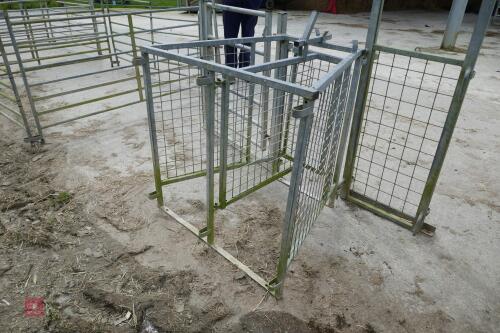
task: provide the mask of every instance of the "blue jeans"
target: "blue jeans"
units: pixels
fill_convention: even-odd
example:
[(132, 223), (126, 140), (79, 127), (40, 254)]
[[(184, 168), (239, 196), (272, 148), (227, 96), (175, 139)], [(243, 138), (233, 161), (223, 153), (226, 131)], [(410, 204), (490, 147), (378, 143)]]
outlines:
[[(224, 38), (237, 38), (241, 25), (241, 33), (242, 37), (253, 37), (255, 32), (255, 27), (257, 23), (258, 17), (256, 16), (224, 11), (223, 14)], [(250, 65), (250, 52), (246, 51), (240, 49), (239, 54), (237, 49), (232, 46), (225, 46), (225, 65), (237, 68), (245, 67)], [(259, 9), (261, 4), (261, 0), (225, 0), (224, 3), (226, 5), (250, 9)]]

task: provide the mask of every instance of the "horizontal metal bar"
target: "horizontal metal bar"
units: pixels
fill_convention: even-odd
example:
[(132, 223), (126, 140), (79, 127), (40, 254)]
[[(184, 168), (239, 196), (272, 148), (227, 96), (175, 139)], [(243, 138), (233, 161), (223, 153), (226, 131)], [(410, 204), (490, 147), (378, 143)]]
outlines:
[(208, 244), (206, 236), (200, 237), (200, 230), (193, 225), (188, 222), (169, 208), (165, 206), (160, 208), (168, 215), (191, 232), (197, 237), (227, 260), (237, 267), (262, 287), (272, 294), (273, 294), (268, 283), (264, 279), (254, 272), (247, 266), (242, 263), (228, 252), (221, 247), (215, 244)]
[(36, 86), (50, 84), (79, 78), (87, 76), (91, 76), (108, 72), (125, 69), (128, 68), (132, 68), (136, 66), (134, 65), (126, 65), (128, 66), (123, 66), (111, 68), (104, 70), (81, 74), (73, 76), (56, 79), (52, 80), (39, 82), (31, 84), (30, 83), (30, 87), (34, 87)]
[[(388, 219), (393, 222), (407, 229), (412, 230), (415, 223), (411, 217), (406, 215), (399, 212), (391, 212), (393, 209), (367, 199), (367, 198), (361, 196), (352, 190), (347, 193), (346, 200), (356, 204), (378, 216)], [(421, 232), (428, 236), (434, 236), (435, 227), (426, 223), (425, 222)], [(385, 206), (382, 208), (379, 206)]]
[(240, 7), (229, 6), (216, 3), (206, 2), (207, 6), (212, 8), (214, 9), (218, 9), (224, 11), (232, 12), (237, 13), (249, 15), (263, 17), (266, 15), (265, 11), (254, 10)]
[[(62, 58), (67, 58), (79, 55), (93, 53), (97, 52), (97, 49), (91, 49), (89, 50), (72, 53), (64, 54), (59, 54), (51, 56), (41, 57), (34, 59), (25, 60), (23, 64), (29, 63), (36, 62), (40, 60), (48, 60)], [(100, 50), (105, 51), (109, 51), (109, 49), (107, 48), (103, 48)], [(25, 69), (28, 71), (35, 67), (30, 67)], [(81, 58), (77, 60), (82, 60), (87, 58)], [(109, 55), (105, 58), (109, 58), (110, 56)], [(43, 66), (39, 66), (37, 67), (41, 67)], [(56, 65), (58, 64), (57, 62)]]
[(51, 127), (57, 126), (63, 124), (81, 119), (92, 116), (108, 112), (137, 104), (142, 103), (142, 101), (135, 101), (133, 102), (132, 102), (117, 106), (94, 112), (80, 116), (72, 118), (62, 121), (42, 126), (42, 129), (45, 129)]
[(108, 53), (108, 54), (91, 57), (77, 59), (60, 62), (51, 64), (39, 65), (38, 66), (26, 67), (24, 68), (26, 72), (30, 71), (34, 71), (44, 69), (63, 66), (76, 64), (77, 63), (90, 62), (109, 58), (112, 56), (131, 53), (133, 51), (125, 51), (127, 52), (122, 52)]
[[(89, 41), (81, 43), (75, 43), (75, 42), (63, 45), (59, 45), (54, 47), (37, 48), (35, 49), (39, 52), (44, 51), (49, 51), (68, 48), (71, 47), (71, 48), (81, 46), (95, 45), (97, 41), (97, 39), (93, 41)], [(18, 52), (22, 54), (29, 53), (33, 50), (30, 50), (27, 46), (22, 52), (21, 50)], [(98, 48), (92, 48), (93, 51), (97, 52)], [(67, 55), (69, 56), (74, 55), (68, 53)], [(44, 59), (42, 58), (36, 58), (42, 60)], [(9, 53), (13, 55), (16, 53)]]
[[(72, 35), (66, 34), (64, 36), (52, 37), (42, 39), (38, 39), (36, 40), (36, 44), (37, 46), (43, 42), (52, 42), (56, 40), (59, 41), (69, 40), (70, 41), (74, 40), (78, 40), (83, 37), (96, 36), (96, 34), (100, 36), (100, 38), (102, 38), (114, 36), (127, 35), (125, 34), (121, 34), (107, 35), (103, 32), (95, 33), (93, 30), (92, 32), (81, 34), (76, 34)], [(23, 45), (32, 46), (33, 42), (34, 41), (27, 40), (26, 41), (16, 42), (16, 45)], [(3, 43), (7, 46), (12, 46), (12, 44)]]
[[(14, 103), (16, 103), (17, 102), (14, 96), (6, 94), (5, 93), (0, 91), (0, 96), (1, 96), (6, 99)], [(7, 87), (10, 88), (12, 87)]]
[[(187, 11), (199, 8), (196, 6), (191, 6), (187, 7), (167, 8), (155, 10), (146, 10), (130, 12), (125, 12), (101, 14), (89, 15), (85, 16), (73, 17), (60, 18), (52, 19), (43, 19), (31, 20), (28, 22), (32, 24), (43, 23), (47, 23), (67, 21), (96, 18), (102, 18), (124, 16), (133, 15), (137, 14), (154, 13), (168, 12), (175, 11)], [(14, 25), (22, 25), (27, 23), (27, 21), (12, 21), (11, 24)]]
[(312, 38), (308, 40), (308, 44), (312, 46), (338, 51), (351, 53), (353, 50), (352, 46), (346, 46), (335, 44), (320, 41), (318, 42), (316, 41), (317, 39), (322, 40), (322, 37), (318, 37), (316, 38)]
[(409, 50), (405, 50), (388, 47), (379, 45), (374, 45), (374, 49), (378, 51), (416, 58), (430, 61), (439, 62), (452, 65), (462, 66), (464, 62), (463, 60), (456, 59), (440, 56), (423, 53)]
[(277, 68), (296, 64), (307, 61), (313, 60), (317, 58), (317, 53), (309, 53), (304, 57), (295, 57), (283, 59), (268, 63), (258, 64), (242, 68), (244, 70), (250, 72), (255, 73), (263, 71), (270, 70)]
[(254, 37), (232, 38), (213, 40), (207, 40), (193, 41), (180, 43), (160, 44), (156, 44), (154, 47), (159, 49), (166, 50), (185, 48), (210, 47), (208, 46), (220, 46), (240, 44), (249, 43), (256, 43), (278, 41), (288, 40), (290, 38), (289, 36), (280, 34), (281, 35), (276, 35), (261, 37)]
[(0, 110), (0, 115), (1, 115), (11, 121), (17, 125), (21, 127), (25, 127), (24, 126), (20, 121), (5, 113)]
[(153, 47), (142, 46), (141, 48), (142, 52), (153, 54), (161, 57), (186, 63), (195, 66), (201, 67), (207, 70), (225, 74), (231, 77), (237, 77), (241, 79), (255, 83), (262, 84), (273, 88), (278, 89), (309, 99), (314, 99), (318, 97), (319, 92), (316, 90), (296, 84), (249, 72), (244, 71), (209, 61), (172, 53)]
[(138, 78), (136, 76), (133, 76), (129, 77), (117, 80), (96, 84), (89, 86), (84, 87), (53, 94), (44, 96), (34, 97), (34, 100), (37, 101), (49, 99), (57, 97), (63, 96), (80, 92), (90, 90), (107, 86), (125, 82), (133, 80), (135, 80)]
[(135, 16), (147, 18), (152, 18), (155, 20), (161, 20), (174, 21), (185, 22), (189, 22), (198, 24), (200, 23), (196, 20), (181, 19), (168, 17), (164, 17), (151, 15), (135, 14)]
[[(180, 182), (205, 176), (206, 176), (206, 170), (202, 170), (193, 173), (174, 177), (165, 179), (161, 181), (161, 186), (163, 186)], [(232, 163), (228, 165), (228, 170), (231, 170), (242, 167), (242, 166), (246, 165), (246, 162), (238, 162), (236, 163)], [(215, 167), (214, 170), (216, 173), (220, 171), (220, 167)], [(151, 193), (154, 194), (155, 192)]]
[(20, 113), (14, 109), (10, 106), (7, 105), (0, 101), (0, 106), (14, 114), (18, 116), (20, 116)]
[(109, 99), (120, 96), (132, 93), (139, 91), (138, 87), (133, 89), (128, 90), (117, 92), (119, 93), (110, 94), (96, 98), (92, 99), (90, 99), (75, 103), (66, 105), (52, 109), (47, 110), (38, 112), (39, 115), (42, 115), (59, 111), (75, 107), (84, 105), (89, 104), (103, 100)]
[(254, 192), (262, 188), (283, 177), (292, 171), (292, 167), (290, 167), (276, 174), (255, 186), (254, 187), (242, 192), (228, 200), (225, 205), (227, 206), (245, 197), (249, 194)]
[(322, 77), (317, 81), (313, 85), (314, 88), (320, 91), (324, 91), (330, 84), (332, 82), (338, 78), (343, 72), (353, 64), (355, 60), (359, 58), (362, 55), (363, 51), (361, 50), (356, 52), (345, 58), (326, 75)]

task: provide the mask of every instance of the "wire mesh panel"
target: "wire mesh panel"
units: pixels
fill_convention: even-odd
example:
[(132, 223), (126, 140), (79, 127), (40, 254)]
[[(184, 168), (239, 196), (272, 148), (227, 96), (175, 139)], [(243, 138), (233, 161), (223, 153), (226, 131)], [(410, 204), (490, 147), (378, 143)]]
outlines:
[[(161, 169), (162, 179), (167, 183), (193, 176), (203, 176), (206, 162), (204, 119), (201, 88), (195, 81), (202, 73), (197, 66), (193, 66), (173, 60), (153, 60), (150, 65), (152, 94), (154, 102), (156, 135), (158, 144), (158, 153)], [(199, 50), (195, 48), (183, 50), (186, 55), (199, 55)]]
[(369, 86), (366, 106), (362, 122), (354, 166), (353, 179), (351, 185), (351, 195), (381, 206), (396, 214), (414, 221), (446, 119), (461, 70), (460, 66), (424, 59), (416, 53), (401, 52), (385, 48), (376, 50)]
[(305, 161), (300, 183), (300, 188), (297, 198), (297, 213), (293, 228), (290, 252), (288, 259), (289, 263), (296, 255), (301, 245), (318, 216), (330, 197), (330, 192), (333, 188), (333, 178), (342, 130), (348, 130), (341, 128), (346, 115), (351, 81), (351, 67), (348, 67), (321, 95), (316, 104), (309, 142), (306, 152)]
[[(241, 263), (236, 264), (273, 293), (280, 290), (288, 265), (298, 252), (300, 246), (329, 198), (334, 186), (334, 177), (345, 116), (348, 112), (353, 68), (361, 54), (353, 49), (347, 57), (339, 58), (320, 53), (304, 51), (304, 46), (298, 45), (294, 55), (289, 54), (289, 44), (295, 40), (287, 36), (278, 36), (192, 42), (175, 45), (162, 45), (142, 48), (149, 121), (155, 167), (156, 198), (163, 205), (163, 185), (203, 176), (207, 176), (206, 226), (199, 230), (167, 208), (164, 210), (234, 263), (239, 261), (214, 245), (215, 211), (246, 197), (250, 193), (284, 177), (290, 182), (287, 205), (282, 227), (283, 235), (277, 277), (267, 284)], [(255, 51), (269, 42), (276, 51), (276, 62), (268, 62)], [(248, 63), (243, 67), (233, 62), (236, 57), (234, 53), (249, 52)]]

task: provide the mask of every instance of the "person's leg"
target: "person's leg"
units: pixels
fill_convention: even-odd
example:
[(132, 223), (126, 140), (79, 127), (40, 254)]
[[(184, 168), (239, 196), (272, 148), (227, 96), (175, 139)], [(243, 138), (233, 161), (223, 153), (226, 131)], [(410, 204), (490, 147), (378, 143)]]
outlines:
[[(224, 38), (237, 38), (241, 24), (242, 14), (227, 11), (224, 11), (223, 14)], [(231, 46), (224, 46), (225, 60), (225, 65), (233, 67), (238, 67), (237, 49)], [(226, 5), (240, 7), (241, 5), (241, 0), (225, 0), (224, 3)]]
[[(258, 17), (251, 15), (242, 15), (242, 37), (253, 37), (255, 33), (255, 27), (257, 23)], [(250, 52), (246, 51), (240, 50), (239, 61), (239, 67), (246, 67), (250, 65)], [(249, 46), (251, 45), (246, 45)]]

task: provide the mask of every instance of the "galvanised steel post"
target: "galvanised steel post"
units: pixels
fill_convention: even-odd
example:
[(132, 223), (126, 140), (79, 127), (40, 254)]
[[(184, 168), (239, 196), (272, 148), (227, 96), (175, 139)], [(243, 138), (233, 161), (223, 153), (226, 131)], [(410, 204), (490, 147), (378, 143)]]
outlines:
[(14, 96), (21, 115), (26, 132), (27, 136), (27, 140), (31, 142), (33, 137), (29, 123), (27, 119), (17, 87), (14, 76), (13, 76), (8, 57), (7, 55), (0, 34), (0, 51), (7, 75), (9, 79)]
[[(261, 149), (266, 151), (268, 136), (268, 123), (269, 111), (268, 113), (269, 105), (269, 87), (265, 86), (266, 87), (262, 87), (262, 101), (263, 105), (262, 118), (262, 136)], [(265, 27), (264, 31), (263, 36), (272, 36), (272, 25), (273, 19), (271, 11), (265, 11)], [(271, 41), (264, 41), (264, 57), (263, 62), (266, 63), (270, 62), (271, 58)], [(268, 77), (272, 74), (270, 70), (267, 70), (262, 73)]]
[[(135, 38), (135, 34), (133, 22), (132, 14), (128, 14), (127, 17), (128, 18), (129, 32), (130, 37), (133, 56), (133, 62), (136, 62), (137, 58), (137, 48)], [(140, 70), (138, 64), (135, 64), (135, 71), (139, 97), (142, 102), (144, 100), (142, 83)]]
[(24, 67), (23, 63), (23, 59), (21, 58), (19, 50), (17, 44), (15, 35), (7, 12), (3, 12), (1, 15), (5, 20), (13, 48), (18, 66), (25, 88), (31, 110), (32, 115), (38, 132), (38, 136), (32, 136), (31, 139), (32, 141), (37, 140), (41, 141), (39, 143), (44, 143), (42, 128), (39, 121), (38, 115), (33, 98), (30, 87)]
[(27, 38), (29, 42), (31, 55), (32, 55), (32, 59), (36, 59), (39, 65), (40, 64), (41, 64), (39, 55), (35, 42), (35, 40), (29, 16), (29, 12), (24, 6), (23, 2), (19, 3), (20, 8), (20, 12), (22, 16), (22, 21), (23, 21), (26, 34)]
[(220, 124), (220, 134), (219, 138), (220, 142), (219, 151), (219, 200), (218, 204), (221, 209), (226, 208), (226, 193), (227, 171), (227, 166), (228, 134), (229, 119), (230, 83), (231, 77), (225, 76), (223, 81), (219, 84), (222, 87), (221, 96)]
[(363, 62), (360, 74), (359, 85), (354, 108), (354, 113), (347, 152), (346, 155), (346, 162), (344, 170), (344, 184), (341, 194), (344, 199), (347, 198), (351, 185), (354, 168), (355, 157), (361, 129), (362, 120), (367, 99), (369, 85), (373, 62), (375, 53), (374, 48), (377, 40), (384, 4), (384, 0), (374, 0), (372, 6), (369, 27), (366, 40), (366, 54), (362, 61)]
[[(246, 136), (245, 151), (245, 162), (250, 164), (251, 160), (252, 133), (253, 127), (253, 123), (252, 125), (253, 119), (254, 100), (255, 92), (255, 84), (250, 82), (249, 85), (248, 99), (249, 99), (248, 105), (247, 120), (246, 126), (247, 126)], [(251, 44), (250, 66), (255, 65), (255, 61), (256, 43)]]
[[(106, 22), (105, 13), (104, 7), (101, 7), (102, 21), (104, 28), (106, 41), (109, 57), (111, 67), (114, 67), (114, 63), (113, 61), (112, 54), (110, 54), (115, 52), (115, 51), (111, 49), (110, 36), (109, 37), (108, 27)], [(100, 38), (99, 36), (96, 38)]]
[(491, 14), (494, 8), (496, 0), (483, 0), (481, 6), (467, 52), (455, 90), (435, 155), (427, 180), (417, 212), (417, 219), (413, 229), (414, 234), (418, 233), (423, 227), (425, 217), (428, 213), (429, 207), (443, 164), (458, 118), (467, 90), (469, 84), (474, 75), (474, 69), (480, 50), (485, 35), (491, 19)]
[[(340, 177), (342, 166), (346, 152), (345, 149), (349, 132), (353, 113), (354, 105), (356, 98), (362, 65), (362, 57), (359, 57), (355, 62), (351, 80), (351, 85), (349, 91), (349, 97), (346, 108), (346, 113), (343, 121), (341, 137), (339, 145), (339, 149), (335, 166), (335, 170), (333, 182), (333, 189), (331, 193), (328, 205), (333, 208), (338, 193)], [(358, 41), (354, 39), (353, 43), (352, 52), (356, 53), (358, 49)]]
[[(276, 174), (279, 170), (280, 156), (284, 123), (285, 97), (285, 92), (281, 90), (273, 89), (273, 100), (271, 124), (271, 132), (270, 155), (274, 160), (272, 166), (272, 172)], [(288, 41), (284, 40), (276, 43), (276, 60), (279, 60), (288, 58)], [(277, 21), (277, 34), (286, 34), (287, 30), (287, 13), (279, 11)], [(282, 80), (286, 80), (287, 72), (286, 66), (283, 66), (275, 70), (275, 79)]]
[(214, 183), (215, 171), (215, 105), (215, 72), (208, 72), (206, 78), (210, 82), (205, 87), (204, 92), (206, 95), (207, 104), (205, 104), (206, 114), (206, 142), (207, 164), (206, 168), (207, 172), (207, 186), (206, 190), (207, 212), (207, 224), (206, 228), (207, 242), (209, 244), (214, 244), (215, 229), (214, 225), (215, 211), (215, 187)]
[(465, 13), (468, 1), (469, 0), (453, 0), (452, 6), (448, 18), (446, 28), (444, 33), (443, 40), (441, 46), (442, 49), (454, 49), (458, 35)]
[(92, 17), (91, 19), (96, 39), (96, 44), (98, 55), (102, 55), (102, 51), (100, 41), (98, 27), (97, 22), (95, 16), (94, 4), (94, 0), (88, 0), (88, 4), (90, 13)]
[(154, 112), (154, 103), (152, 91), (152, 86), (150, 69), (149, 54), (145, 52), (141, 52), (141, 60), (143, 71), (144, 83), (146, 98), (147, 114), (150, 136), (151, 148), (153, 159), (153, 169), (154, 175), (157, 204), (160, 208), (164, 205), (164, 201), (162, 187), (161, 172), (158, 151), (156, 123)]
[(115, 62), (117, 66), (120, 66), (120, 61), (118, 55), (115, 53), (117, 53), (114, 36), (115, 35), (113, 31), (112, 22), (110, 13), (109, 8), (109, 6), (106, 6), (106, 15), (108, 20), (109, 30), (110, 35), (108, 36), (107, 37), (107, 38), (111, 38), (111, 43), (113, 47), (113, 49), (112, 53), (114, 53), (115, 55), (115, 59), (114, 64)]
[(270, 288), (278, 299), (282, 296), (283, 286), (289, 262), (298, 209), (298, 198), (300, 191), (307, 149), (309, 143), (313, 121), (314, 101), (310, 101), (306, 100), (300, 109), (294, 110), (294, 117), (300, 118), (300, 121), (297, 136), (298, 140), (296, 145), (294, 157), (294, 163), (291, 176), (285, 215), (283, 223), (282, 233), (281, 246), (276, 278), (270, 282)]

